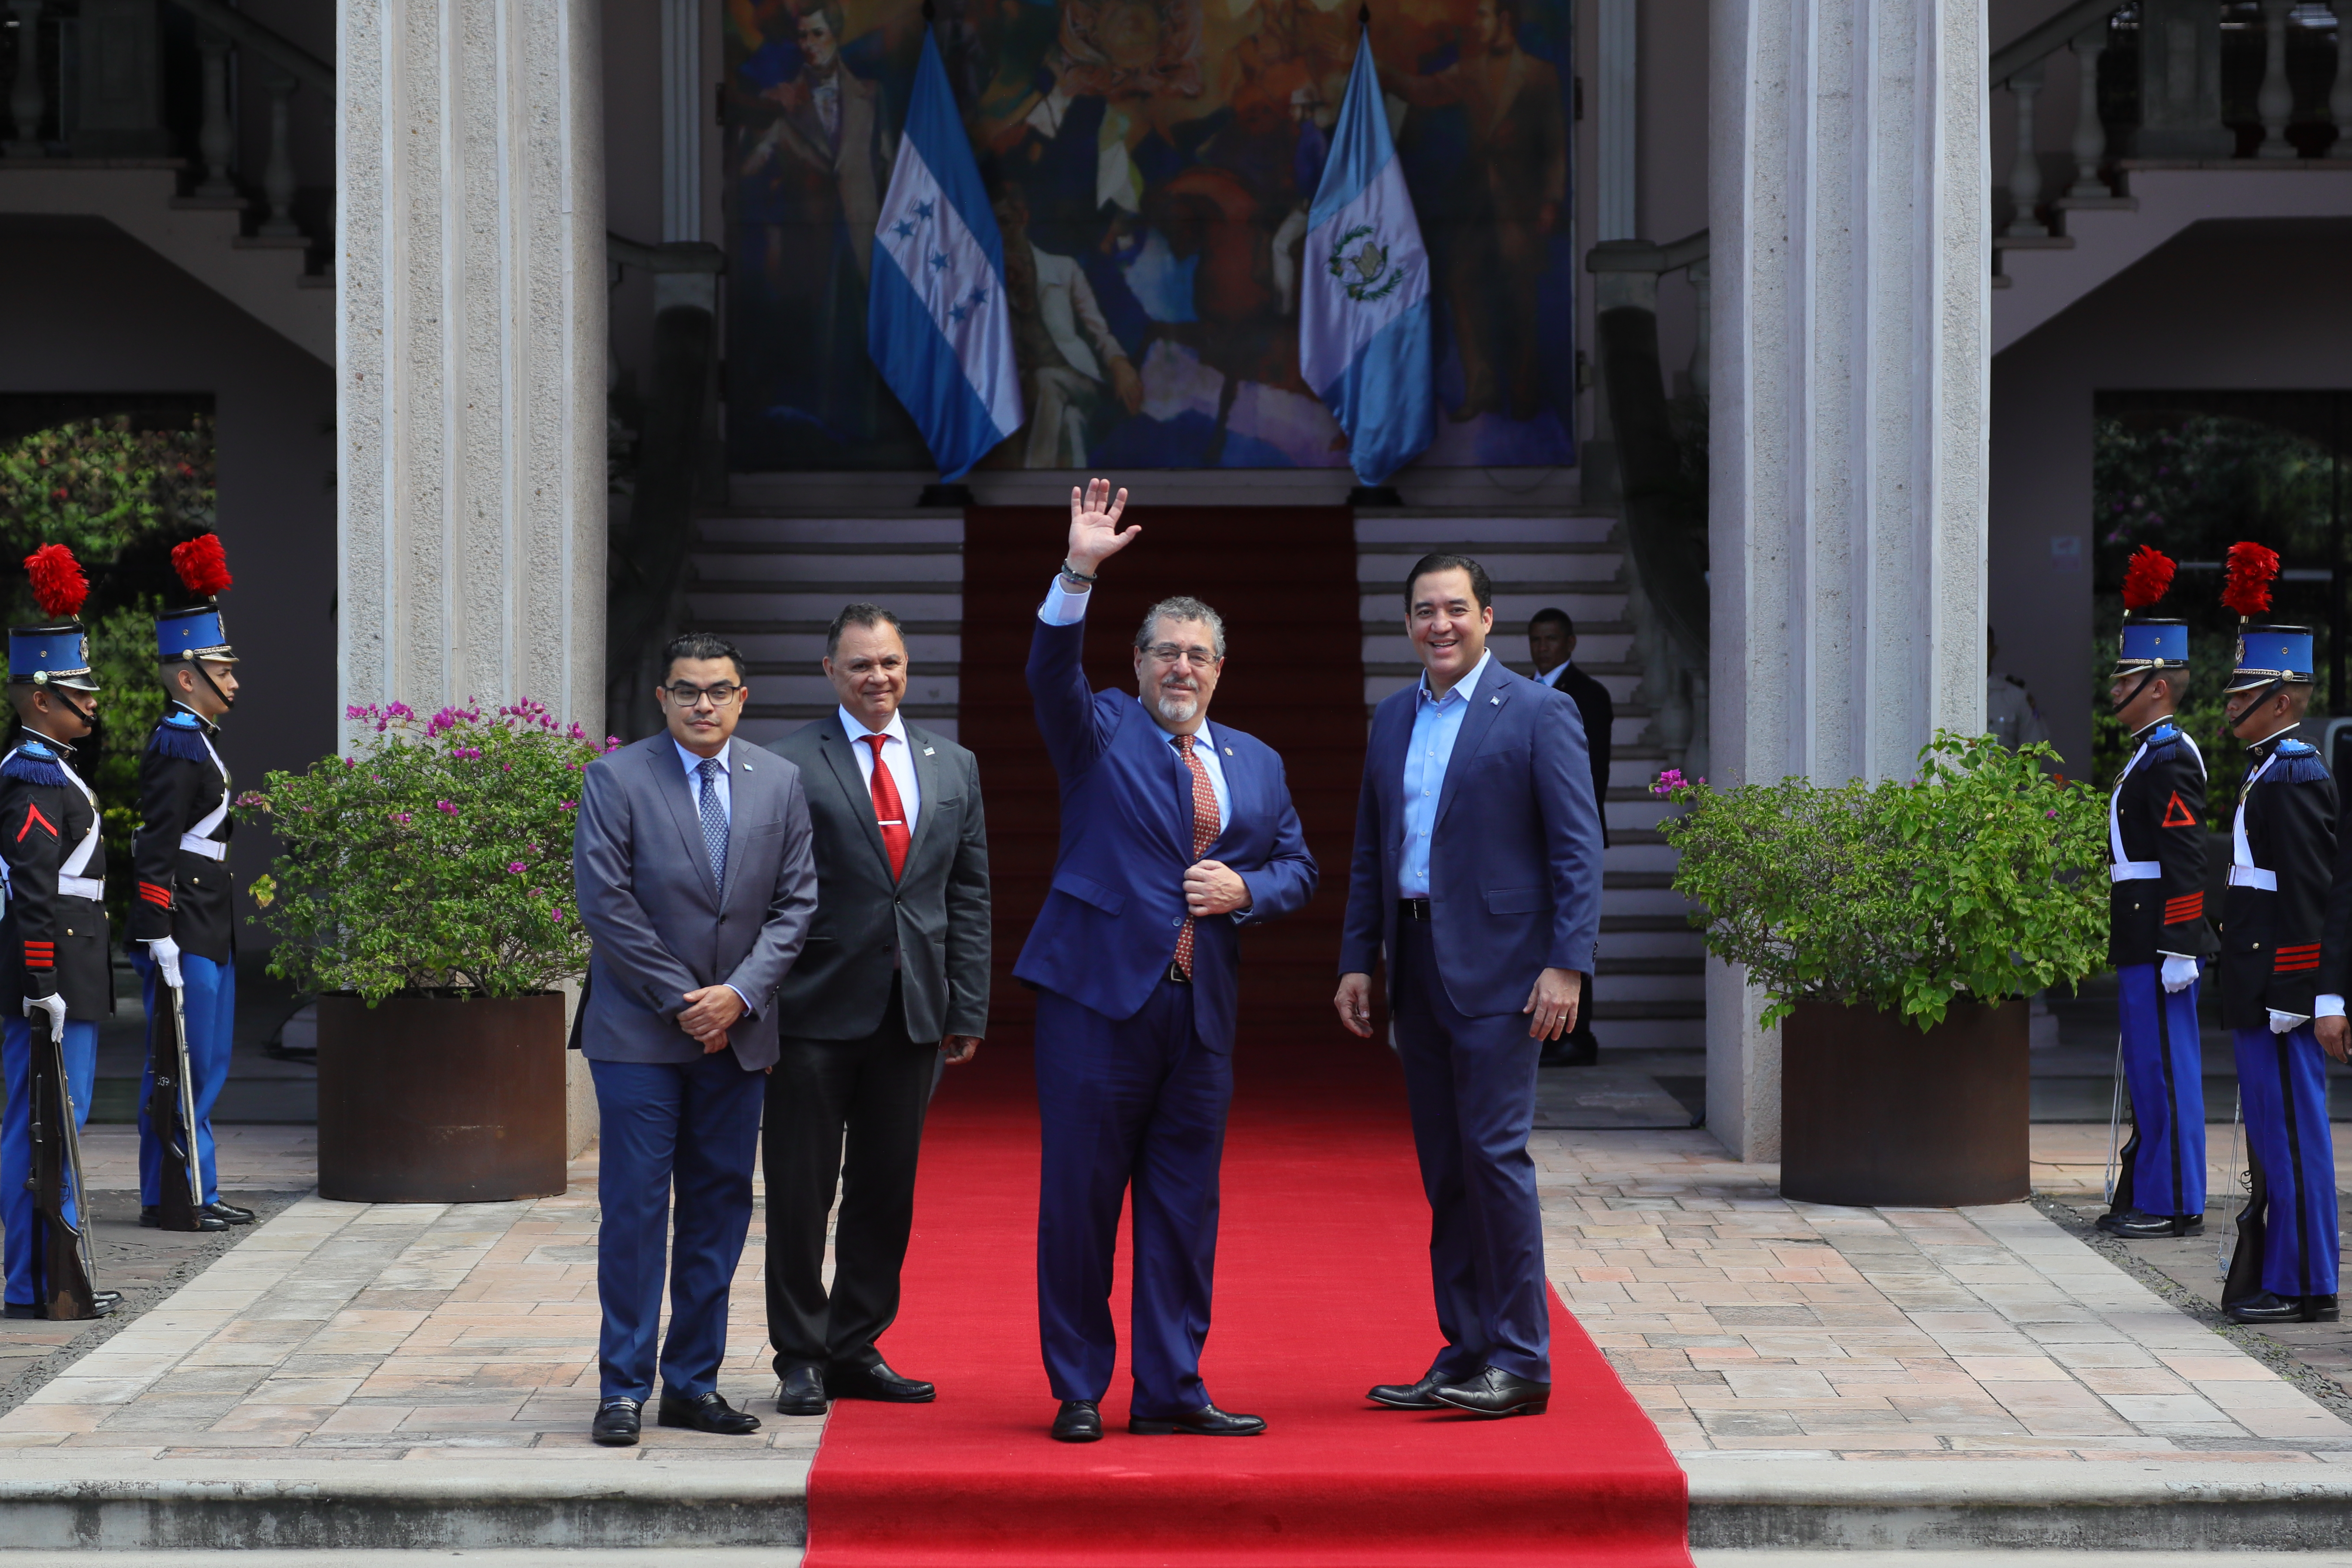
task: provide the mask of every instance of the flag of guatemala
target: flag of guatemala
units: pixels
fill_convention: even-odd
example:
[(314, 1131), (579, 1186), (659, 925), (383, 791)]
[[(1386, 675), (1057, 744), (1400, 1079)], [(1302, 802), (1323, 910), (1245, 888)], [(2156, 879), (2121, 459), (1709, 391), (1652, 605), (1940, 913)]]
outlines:
[(1428, 258), (1402, 172), (1394, 152), (1367, 28), (1362, 35), (1334, 136), (1334, 145), (1312, 205), (1304, 252), (1300, 353), (1303, 378), (1318, 392), (1349, 439), (1351, 466), (1364, 485), (1381, 485), (1433, 440), (1435, 414)]
[(935, 43), (927, 33), (894, 170), (877, 226), (868, 308), (868, 352), (885, 379), (920, 428), (944, 480), (955, 480), (1024, 423), (1024, 411), (1003, 283), (1003, 246)]

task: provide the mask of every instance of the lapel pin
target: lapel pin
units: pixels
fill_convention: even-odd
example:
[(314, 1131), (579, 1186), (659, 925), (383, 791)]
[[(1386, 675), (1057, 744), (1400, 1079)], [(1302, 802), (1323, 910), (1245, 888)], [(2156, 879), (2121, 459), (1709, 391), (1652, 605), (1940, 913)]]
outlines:
[(1230, 757), (1235, 754), (1231, 747), (1228, 746), (1224, 748), (1224, 753)]
[(923, 750), (923, 755), (929, 756), (935, 755), (935, 748), (927, 745)]
[(1499, 706), (1500, 700), (1499, 695), (1490, 696), (1490, 705)]

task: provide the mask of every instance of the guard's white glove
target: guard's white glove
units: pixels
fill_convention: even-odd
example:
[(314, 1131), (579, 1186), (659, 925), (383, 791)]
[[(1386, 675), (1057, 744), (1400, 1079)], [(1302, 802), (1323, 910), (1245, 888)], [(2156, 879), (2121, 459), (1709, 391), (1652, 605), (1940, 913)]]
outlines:
[(2271, 1009), (2268, 1015), (2271, 1032), (2274, 1035), (2286, 1035), (2311, 1021), (2307, 1016), (2291, 1014)]
[(2165, 992), (2176, 994), (2185, 989), (2199, 979), (2200, 970), (2197, 961), (2190, 957), (2175, 954), (2165, 954), (2161, 969), (2161, 982)]
[(67, 1005), (61, 995), (53, 994), (45, 997), (26, 997), (23, 1004), (25, 1015), (29, 1018), (46, 1016), (48, 1020), (49, 1037), (54, 1038), (60, 1037), (67, 1017)]
[(180, 964), (180, 950), (174, 940), (168, 938), (151, 940), (147, 944), (151, 958), (161, 972), (165, 984), (176, 989), (182, 986), (182, 975)]

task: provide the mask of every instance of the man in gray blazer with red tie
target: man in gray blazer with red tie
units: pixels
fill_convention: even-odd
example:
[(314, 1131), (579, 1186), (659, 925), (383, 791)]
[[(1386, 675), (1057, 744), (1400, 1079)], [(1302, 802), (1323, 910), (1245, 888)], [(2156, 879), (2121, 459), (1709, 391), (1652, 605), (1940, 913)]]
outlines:
[(593, 1075), (601, 1121), (598, 1258), (601, 1393), (591, 1436), (604, 1446), (635, 1445), (654, 1376), (668, 1222), (674, 1206), (676, 1238), (667, 1270), (672, 1321), (660, 1350), (660, 1425), (739, 1436), (758, 1429), (759, 1418), (730, 1407), (715, 1388), (725, 1349), (729, 1291), (748, 1233), (763, 1086), (778, 1054), (777, 991), (801, 952), (816, 901), (810, 817), (797, 768), (732, 738), (747, 690), (740, 653), (716, 636), (689, 633), (668, 645), (659, 695), (666, 731), (596, 759), (584, 772), (573, 843), (576, 900), (594, 945), (578, 1038)]

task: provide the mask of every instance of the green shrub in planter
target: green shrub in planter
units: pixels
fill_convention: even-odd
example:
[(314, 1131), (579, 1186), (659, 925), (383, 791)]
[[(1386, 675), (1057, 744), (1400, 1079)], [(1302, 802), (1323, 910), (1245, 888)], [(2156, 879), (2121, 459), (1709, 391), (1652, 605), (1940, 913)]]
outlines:
[(1720, 790), (1668, 771), (1652, 789), (1684, 808), (1660, 828), (1681, 856), (1674, 888), (1700, 907), (1692, 917), (1716, 955), (1745, 968), (1769, 1000), (1761, 1023), (1779, 1023), (1802, 999), (1864, 1005), (1905, 1018), (1923, 1031), (1941, 1023), (1956, 998), (1991, 1003), (2076, 981), (2106, 967), (2105, 799), (2084, 785), (2052, 776), (2059, 758), (2045, 743), (2011, 752), (1991, 739), (1939, 731), (1920, 752), (1918, 778), (1825, 786), (1798, 777)]
[(393, 994), (516, 997), (547, 990), (586, 969), (590, 942), (575, 914), (571, 862), (573, 820), (585, 766), (618, 742), (591, 740), (576, 723), (563, 728), (542, 705), (526, 700), (487, 714), (475, 703), (421, 719), (404, 703), (351, 709), (348, 718), (373, 723), (373, 733), (350, 755), (325, 757), (301, 773), (271, 772), (263, 789), (240, 797), (240, 806), (266, 815), (283, 848), (271, 875), (256, 879), (253, 891), (278, 942), (269, 970), (306, 992), (355, 992), (372, 1006)]

